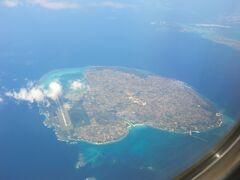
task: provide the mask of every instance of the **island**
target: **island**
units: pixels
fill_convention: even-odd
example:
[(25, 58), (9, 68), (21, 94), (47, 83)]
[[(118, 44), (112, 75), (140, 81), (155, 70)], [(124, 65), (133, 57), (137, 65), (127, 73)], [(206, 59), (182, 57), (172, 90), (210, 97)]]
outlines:
[(43, 89), (48, 87), (51, 82), (57, 82), (62, 85), (63, 90), (62, 95), (55, 99), (49, 99), (47, 102), (39, 104), (41, 113), (46, 117), (44, 123), (48, 128), (53, 128), (59, 140), (72, 142), (83, 141), (91, 143), (100, 144), (112, 142), (122, 139), (128, 134), (130, 128), (137, 126), (146, 126), (176, 133), (188, 133), (205, 131), (211, 128), (215, 128), (220, 126), (222, 121), (222, 114), (218, 112), (211, 102), (197, 93), (196, 91), (185, 83), (177, 80), (164, 77), (148, 72), (142, 70), (119, 67), (98, 67), (92, 66), (83, 68), (62, 69), (48, 73), (40, 79), (39, 84)]

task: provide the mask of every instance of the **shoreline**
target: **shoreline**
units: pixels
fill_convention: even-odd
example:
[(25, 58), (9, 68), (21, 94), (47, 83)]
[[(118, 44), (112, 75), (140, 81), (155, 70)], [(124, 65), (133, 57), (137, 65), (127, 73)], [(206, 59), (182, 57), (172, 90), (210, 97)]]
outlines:
[(128, 129), (127, 133), (115, 140), (108, 141), (99, 143), (93, 142), (86, 140), (73, 140), (71, 143), (71, 140), (69, 140), (69, 144), (70, 143), (76, 144), (74, 143), (80, 143), (82, 142), (94, 145), (105, 145), (109, 144), (116, 143), (126, 138), (129, 134), (130, 130), (133, 130), (134, 128), (147, 127), (149, 126), (142, 124), (133, 124), (135, 125), (131, 125), (127, 126), (127, 130)]
[(224, 114), (220, 120), (220, 122), (215, 125), (217, 126), (211, 127), (207, 127), (206, 129), (202, 130), (198, 130), (180, 131), (172, 129), (163, 128), (155, 127), (151, 125), (141, 124), (133, 124), (128, 123), (127, 129), (127, 133), (122, 136), (119, 137), (119, 138), (104, 142), (93, 142), (88, 140), (82, 139), (67, 139), (62, 137), (57, 134), (56, 133), (56, 128), (50, 126), (45, 122), (47, 118), (46, 117), (48, 115), (43, 112), (39, 114), (41, 114), (41, 115), (45, 116), (43, 123), (43, 125), (51, 129), (53, 129), (58, 140), (66, 142), (70, 144), (74, 144), (81, 143), (81, 142), (90, 144), (95, 145), (105, 145), (109, 144), (116, 143), (124, 139), (129, 135), (130, 131), (135, 129), (138, 128), (149, 128), (156, 129), (156, 130), (170, 133), (186, 135), (192, 135), (192, 133), (196, 133), (198, 134), (206, 132), (220, 128), (226, 125), (225, 123), (228, 122), (229, 117), (231, 120), (232, 118), (230, 117), (225, 115)]
[[(199, 122), (199, 124), (189, 123), (185, 123), (185, 120), (177, 119), (180, 123), (173, 122), (164, 124), (164, 122), (160, 123), (158, 122), (162, 119), (157, 119), (153, 122), (142, 121), (140, 124), (133, 124), (139, 121), (129, 121), (123, 119), (122, 123), (119, 127), (123, 128), (123, 132), (117, 133), (113, 131), (113, 135), (109, 134), (105, 137), (99, 136), (99, 138), (96, 134), (90, 135), (85, 132), (78, 132), (75, 136), (72, 132), (76, 132), (74, 126), (67, 129), (62, 127), (54, 121), (47, 123), (45, 123), (45, 126), (53, 127), (55, 132), (58, 131), (62, 132), (58, 136), (59, 140), (63, 141), (72, 142), (77, 142), (81, 141), (93, 144), (99, 145), (113, 143), (120, 141), (128, 135), (130, 130), (136, 127), (144, 127), (142, 126), (153, 128), (162, 131), (180, 134), (188, 134), (204, 132), (210, 129), (220, 128), (222, 124), (221, 113), (216, 113), (219, 119), (207, 116), (207, 117), (204, 116), (202, 120), (207, 122), (206, 124)], [(65, 75), (84, 75), (84, 72), (88, 71), (88, 70), (109, 69), (117, 70), (125, 72), (129, 71), (133, 74), (140, 72), (146, 75), (152, 73), (140, 70), (134, 69), (134, 72), (132, 69), (116, 66), (107, 67), (103, 66), (87, 66), (80, 68), (68, 68), (58, 69), (45, 74), (40, 78), (39, 82), (46, 86), (51, 79), (58, 78), (64, 82), (68, 80), (69, 78), (64, 79)], [(182, 87), (186, 89), (188, 94), (192, 95), (199, 96), (199, 104), (202, 104), (200, 100), (206, 102), (206, 106), (212, 108), (208, 111), (217, 111), (210, 101), (206, 98), (202, 96), (192, 87), (186, 83), (175, 79), (169, 78), (165, 78), (167, 79), (173, 81), (175, 87)], [(164, 78), (160, 75), (155, 75), (158, 77)], [(199, 112), (197, 111), (194, 110), (194, 114)], [(63, 120), (66, 127), (66, 123), (64, 119)], [(90, 131), (92, 127), (90, 123)], [(75, 103), (75, 101), (72, 102)]]
[(217, 126), (208, 128), (202, 131), (195, 130), (191, 131), (180, 132), (178, 131), (171, 131), (167, 129), (160, 128), (147, 125), (143, 124), (132, 124), (128, 126), (127, 127), (128, 130), (126, 134), (122, 136), (115, 140), (114, 140), (103, 142), (97, 143), (99, 142), (93, 142), (86, 140), (81, 139), (79, 140), (71, 140), (65, 141), (67, 140), (60, 140), (63, 141), (74, 144), (81, 143), (81, 142), (86, 143), (93, 145), (106, 145), (119, 142), (120, 141), (124, 139), (129, 135), (130, 131), (135, 129), (136, 128), (147, 128), (156, 129), (156, 130), (165, 132), (170, 133), (186, 135), (192, 135), (192, 133), (200, 134), (206, 132), (213, 130), (217, 130), (215, 129), (222, 127), (224, 124), (222, 120), (221, 123)]

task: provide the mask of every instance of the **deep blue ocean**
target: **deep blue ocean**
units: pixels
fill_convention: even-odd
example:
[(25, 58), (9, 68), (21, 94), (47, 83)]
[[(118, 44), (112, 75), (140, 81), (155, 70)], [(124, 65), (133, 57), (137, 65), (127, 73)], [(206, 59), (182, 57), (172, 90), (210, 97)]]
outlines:
[[(1, 88), (0, 95), (5, 100), (0, 105), (0, 179), (7, 180), (56, 180), (67, 180), (84, 179), (88, 177), (94, 177), (98, 180), (121, 180), (170, 179), (188, 167), (213, 147), (235, 123), (240, 114), (240, 96), (239, 92), (240, 86), (240, 52), (224, 45), (218, 44), (202, 38), (196, 34), (180, 32), (173, 29), (159, 32), (147, 23), (148, 19), (141, 16), (137, 13), (133, 15), (128, 11), (121, 14), (115, 13), (117, 20), (108, 17), (107, 13), (100, 11), (93, 15), (85, 11), (82, 16), (71, 13), (54, 13), (38, 9), (34, 12), (23, 12), (19, 10), (10, 10), (15, 12), (1, 12), (9, 19), (0, 18), (0, 23), (4, 23), (4, 28), (0, 29), (0, 84)], [(113, 66), (122, 66), (144, 70), (186, 82), (202, 95), (212, 101), (215, 105), (224, 115), (224, 120), (222, 127), (191, 136), (187, 134), (177, 134), (144, 127), (134, 128), (125, 139), (115, 143), (104, 145), (94, 145), (81, 142), (77, 144), (70, 144), (58, 141), (52, 129), (46, 128), (43, 124), (44, 117), (39, 115), (38, 106), (16, 101), (4, 97), (4, 92), (10, 89), (18, 89), (26, 84), (30, 80), (37, 80), (46, 73), (55, 69), (90, 66), (90, 65)], [(74, 165), (78, 162), (79, 153), (83, 154), (88, 164), (80, 169), (76, 169)]]

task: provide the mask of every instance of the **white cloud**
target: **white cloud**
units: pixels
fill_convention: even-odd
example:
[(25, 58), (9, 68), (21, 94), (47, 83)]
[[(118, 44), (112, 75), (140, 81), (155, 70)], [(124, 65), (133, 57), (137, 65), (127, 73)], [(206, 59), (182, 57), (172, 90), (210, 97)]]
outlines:
[(31, 5), (38, 6), (49, 9), (55, 10), (72, 9), (76, 9), (80, 7), (80, 4), (73, 2), (69, 1), (55, 0), (2, 0), (1, 4), (6, 7), (16, 7), (20, 5)]
[(29, 83), (27, 88), (21, 88), (18, 92), (16, 91), (9, 91), (5, 93), (6, 96), (11, 97), (17, 100), (31, 102), (29, 103), (38, 102), (43, 102), (49, 98), (53, 100), (57, 100), (57, 99), (63, 92), (61, 84), (55, 81), (54, 81), (49, 84), (48, 89), (43, 89), (40, 87), (35, 85), (31, 82)]
[(75, 90), (82, 89), (84, 85), (78, 80), (77, 81), (73, 81), (70, 86), (70, 89)]
[(133, 5), (124, 3), (109, 1), (104, 1), (102, 2), (93, 4), (94, 7), (110, 8), (114, 9), (118, 9), (131, 8), (133, 7)]
[(2, 100), (4, 99), (0, 97), (0, 103), (3, 103), (4, 100)]
[(216, 24), (195, 24), (195, 26), (199, 27), (212, 28), (231, 28), (231, 26), (222, 25)]
[(130, 7), (130, 5), (122, 3), (115, 2), (111, 1), (107, 1), (100, 3), (100, 6), (108, 8), (121, 9)]
[(90, 2), (89, 2), (82, 4), (79, 3), (72, 0), (0, 0), (5, 7), (16, 7), (20, 5), (30, 6), (28, 5), (35, 6), (39, 6), (43, 8), (54, 10), (74, 9), (83, 8), (101, 8), (120, 9), (131, 8), (136, 7), (132, 4), (125, 3), (119, 2), (111, 1), (102, 1), (94, 3)]
[(81, 6), (77, 3), (66, 1), (59, 1), (43, 0), (29, 0), (28, 2), (33, 5), (37, 5), (42, 7), (45, 8), (55, 10), (72, 9), (76, 9), (80, 7)]
[(35, 87), (34, 87), (30, 89), (25, 88), (21, 88), (19, 91), (19, 92), (14, 91), (12, 92), (6, 92), (5, 95), (11, 97), (15, 98), (15, 99), (23, 101), (27, 101), (30, 102), (30, 103), (43, 101), (45, 96), (42, 90)]
[(21, 1), (19, 0), (2, 0), (1, 4), (4, 6), (9, 7), (15, 7), (21, 5)]
[(63, 92), (61, 84), (55, 81), (50, 83), (47, 91), (45, 92), (46, 96), (54, 100), (58, 100), (57, 99), (62, 93)]

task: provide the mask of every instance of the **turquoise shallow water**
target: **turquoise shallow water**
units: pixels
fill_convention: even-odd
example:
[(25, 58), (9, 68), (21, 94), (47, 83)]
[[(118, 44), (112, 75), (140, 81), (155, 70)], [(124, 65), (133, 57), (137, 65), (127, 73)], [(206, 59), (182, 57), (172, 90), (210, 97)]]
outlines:
[[(47, 73), (41, 77), (38, 83), (39, 83), (39, 85), (44, 87), (45, 89), (52, 81), (61, 79), (63, 81), (63, 85), (68, 83), (67, 81), (70, 79), (74, 79), (75, 76), (77, 80), (78, 79), (79, 79), (83, 76), (85, 68), (71, 68), (67, 69), (60, 69), (52, 71), (48, 73)], [(60, 78), (64, 75), (66, 79), (62, 79)]]
[[(223, 122), (220, 128), (210, 129), (204, 132), (188, 134), (183, 134), (165, 131), (144, 126), (139, 126), (131, 128), (128, 135), (118, 141), (111, 143), (99, 145), (82, 142), (68, 145), (76, 149), (75, 157), (75, 161), (72, 162), (72, 168), (80, 162), (83, 166), (75, 169), (76, 172), (81, 178), (94, 177), (99, 180), (114, 179), (160, 179), (168, 179), (173, 177), (191, 165), (199, 159), (213, 147), (228, 131), (234, 124), (234, 120), (226, 116), (224, 116)], [(72, 69), (61, 69), (48, 73), (41, 78), (39, 82), (42, 85), (46, 87), (52, 81), (59, 80), (63, 86), (69, 84), (69, 80), (77, 80), (83, 76), (84, 72), (87, 68), (76, 68)]]
[[(39, 117), (38, 108), (29, 109), (28, 105), (17, 106), (12, 103), (0, 108), (1, 112), (7, 113), (4, 118), (0, 123), (1, 160), (0, 164), (1, 170), (0, 174), (2, 179), (9, 179), (84, 179), (87, 177), (96, 177), (97, 180), (110, 180), (114, 179), (118, 180), (127, 179), (133, 180), (138, 179), (142, 180), (147, 179), (169, 179), (188, 166), (211, 148), (228, 130), (235, 123), (230, 118), (225, 120), (223, 124), (220, 128), (211, 130), (198, 134), (193, 133), (193, 137), (187, 134), (177, 134), (146, 127), (138, 127), (131, 130), (127, 137), (118, 142), (104, 145), (97, 145), (80, 142), (76, 145), (58, 141), (52, 129), (47, 128), (42, 124), (43, 117)], [(87, 164), (82, 168), (78, 169), (74, 168), (78, 160), (79, 154), (82, 154)]]
[(129, 135), (121, 141), (104, 145), (96, 145), (85, 143), (80, 143), (77, 145), (81, 154), (85, 157), (86, 166), (78, 170), (87, 177), (92, 175), (98, 179), (160, 179), (168, 179), (173, 177), (196, 161), (210, 149), (228, 130), (234, 123), (231, 119), (226, 117), (221, 127), (216, 129), (209, 130), (198, 134), (194, 133), (190, 136), (189, 134), (179, 134), (155, 129), (144, 126), (138, 127), (131, 129)]
[[(193, 34), (177, 32), (173, 29), (162, 33), (155, 30), (149, 23), (154, 20), (159, 21), (165, 18), (173, 20), (177, 19), (179, 12), (173, 10), (174, 14), (163, 16), (145, 17), (149, 12), (138, 12), (134, 13), (127, 11), (122, 12), (102, 11), (92, 13), (80, 11), (76, 13), (70, 13), (66, 11), (49, 11), (38, 8), (34, 10), (18, 8), (9, 10), (1, 9), (0, 48), (0, 85), (10, 89), (19, 89), (26, 84), (25, 78), (36, 81), (44, 74), (54, 69), (81, 67), (93, 65), (102, 66), (123, 66), (131, 68), (143, 69), (164, 76), (180, 80), (190, 85), (202, 95), (223, 108), (223, 114), (231, 115), (236, 119), (239, 115), (240, 99), (239, 95), (240, 83), (240, 56), (239, 52), (228, 47), (203, 39), (197, 35)], [(58, 141), (53, 131), (45, 127), (42, 122), (44, 118), (39, 115), (38, 109), (24, 103), (16, 104), (6, 98), (0, 106), (0, 179), (19, 180), (37, 179), (35, 180), (65, 180), (84, 179), (88, 177), (94, 177), (98, 180), (123, 180), (168, 179), (187, 167), (205, 153), (217, 142), (233, 123), (230, 119), (224, 121), (223, 127), (198, 134), (193, 134), (198, 138), (184, 134), (176, 134), (143, 127), (132, 130), (126, 138), (116, 143), (99, 146), (81, 142), (77, 144), (70, 144)], [(88, 163), (83, 169), (74, 169), (80, 152)], [(107, 17), (116, 17), (116, 20), (108, 20)], [(0, 96), (2, 97), (6, 89), (2, 89)]]

